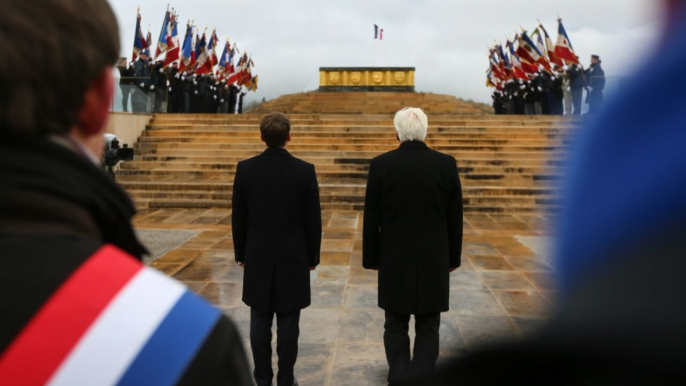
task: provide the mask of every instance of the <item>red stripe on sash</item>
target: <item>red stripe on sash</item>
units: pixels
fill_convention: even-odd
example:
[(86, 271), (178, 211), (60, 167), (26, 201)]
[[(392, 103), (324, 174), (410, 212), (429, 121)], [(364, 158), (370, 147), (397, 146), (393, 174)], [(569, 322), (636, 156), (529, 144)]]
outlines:
[(140, 263), (131, 258), (127, 254), (112, 246), (105, 246), (100, 249), (76, 270), (46, 302), (0, 357), (0, 385), (24, 385), (29, 386), (45, 384), (51, 377), (91, 325), (119, 292), (143, 267)]

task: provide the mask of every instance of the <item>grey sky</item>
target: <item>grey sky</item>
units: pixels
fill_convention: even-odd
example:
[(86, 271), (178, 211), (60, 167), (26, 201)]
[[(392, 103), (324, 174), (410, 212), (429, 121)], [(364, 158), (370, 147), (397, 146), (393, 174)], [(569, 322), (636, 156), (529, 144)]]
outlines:
[[(490, 102), (490, 92), (485, 86), (485, 71), (488, 65), (486, 46), (497, 40), (504, 42), (506, 36), (511, 37), (520, 26), (532, 31), (540, 18), (555, 42), (557, 37), (556, 18), (560, 15), (578, 55), (586, 65), (591, 54), (601, 55), (607, 75), (626, 75), (650, 53), (660, 28), (661, 2), (654, 0), (453, 0), (348, 0), (344, 1), (302, 0), (271, 0), (237, 1), (215, 0), (172, 0), (171, 5), (176, 8), (183, 25), (179, 33), (185, 33), (185, 23), (190, 17), (201, 28), (216, 29), (221, 40), (228, 38), (250, 53), (255, 63), (254, 72), (259, 75), (259, 91), (249, 97), (271, 99), (283, 94), (313, 90), (318, 87), (318, 68), (324, 66), (413, 66), (417, 68), (415, 83), (418, 90), (452, 95), (484, 102)], [(119, 19), (124, 56), (131, 57), (136, 11), (140, 4), (143, 30), (150, 24), (154, 42), (158, 37), (167, 3), (162, 1), (110, 0)], [(384, 29), (384, 41), (373, 41), (373, 23)]]

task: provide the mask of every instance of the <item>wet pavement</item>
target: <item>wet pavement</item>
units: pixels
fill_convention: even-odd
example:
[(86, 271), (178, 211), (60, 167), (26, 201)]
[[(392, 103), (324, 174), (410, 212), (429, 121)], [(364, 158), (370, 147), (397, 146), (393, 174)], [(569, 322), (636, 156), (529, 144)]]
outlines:
[[(523, 337), (541, 325), (552, 312), (555, 292), (547, 250), (551, 217), (532, 214), (523, 215), (467, 214), (465, 218), (465, 232), (462, 265), (451, 277), (450, 312), (442, 314), (440, 363), (463, 355), (482, 346)], [(357, 211), (324, 211), (323, 216), (324, 231), (320, 266), (311, 275), (313, 304), (302, 312), (299, 355), (295, 371), (301, 386), (385, 385), (387, 366), (383, 345), (383, 311), (377, 307), (377, 274), (362, 268), (362, 213)], [(183, 282), (193, 290), (218, 306), (237, 323), (249, 355), (249, 308), (241, 302), (242, 270), (235, 264), (230, 224), (230, 209), (145, 209), (134, 219), (144, 243), (163, 236), (165, 247), (173, 247), (150, 265)]]

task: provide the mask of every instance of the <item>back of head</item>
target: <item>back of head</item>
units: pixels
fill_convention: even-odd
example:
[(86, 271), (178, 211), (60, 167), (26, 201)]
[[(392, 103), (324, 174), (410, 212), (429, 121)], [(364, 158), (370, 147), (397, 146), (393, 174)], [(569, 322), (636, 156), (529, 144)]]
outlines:
[(106, 0), (3, 0), (3, 10), (0, 15), (0, 85), (0, 139), (23, 139), (51, 134), (65, 134), (79, 123), (79, 112), (84, 103), (86, 93), (90, 85), (101, 76), (106, 69), (113, 67), (119, 57), (120, 47), (117, 22), (113, 12)]
[(401, 110), (396, 113), (394, 120), (394, 124), (398, 137), (401, 142), (412, 141), (424, 141), (427, 135), (428, 125), (428, 119), (425, 113), (420, 108), (413, 108), (409, 107)]
[(263, 140), (267, 145), (268, 147), (281, 148), (288, 142), (290, 133), (290, 121), (283, 113), (275, 112), (267, 115), (263, 118), (260, 124), (260, 132)]

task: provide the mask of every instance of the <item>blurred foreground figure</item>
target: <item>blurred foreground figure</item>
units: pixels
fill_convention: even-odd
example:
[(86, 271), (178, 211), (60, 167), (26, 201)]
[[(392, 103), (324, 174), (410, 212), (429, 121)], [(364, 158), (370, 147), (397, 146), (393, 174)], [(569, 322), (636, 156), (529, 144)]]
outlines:
[(0, 385), (251, 385), (246, 357), (234, 324), (179, 283), (139, 262), (146, 251), (137, 239), (130, 221), (136, 210), (127, 195), (105, 174), (100, 165), (104, 146), (104, 134), (113, 95), (113, 66), (119, 54), (118, 28), (112, 11), (105, 0), (5, 0), (0, 15), (0, 118), (0, 361)]
[(594, 123), (585, 129), (573, 157), (566, 188), (566, 201), (561, 223), (557, 267), (561, 295), (557, 313), (546, 328), (535, 337), (524, 342), (492, 348), (469, 356), (442, 369), (437, 379), (419, 381), (418, 385), (544, 384), (549, 385), (659, 385), (686, 384), (686, 290), (686, 155), (686, 99), (683, 69), (686, 65), (686, 1), (673, 1), (669, 31), (662, 45), (660, 60), (651, 62), (650, 76), (636, 78), (636, 84), (623, 96), (611, 102)]

